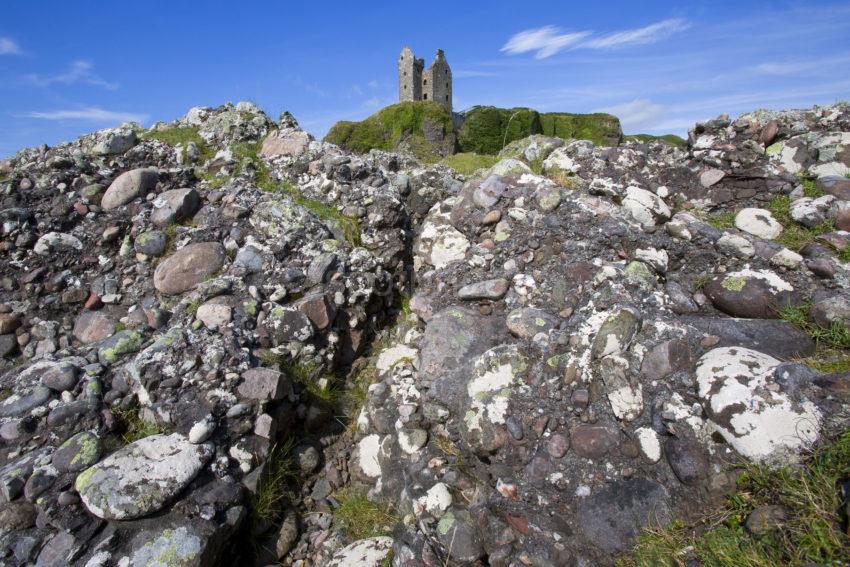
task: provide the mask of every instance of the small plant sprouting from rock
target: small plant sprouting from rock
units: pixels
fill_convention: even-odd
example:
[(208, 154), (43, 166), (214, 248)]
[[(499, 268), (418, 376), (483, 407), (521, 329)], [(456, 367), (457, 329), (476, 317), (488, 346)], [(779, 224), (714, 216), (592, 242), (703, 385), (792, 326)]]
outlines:
[(352, 540), (356, 540), (373, 537), (390, 535), (393, 527), (399, 520), (399, 516), (396, 510), (389, 504), (370, 501), (364, 493), (352, 488), (349, 488), (333, 495), (339, 504), (333, 511), (334, 523), (344, 530)]
[(255, 523), (268, 522), (273, 522), (281, 517), (288, 503), (294, 498), (289, 486), (299, 478), (296, 465), (292, 462), (291, 453), (293, 444), (291, 439), (286, 442), (273, 448), (270, 455), (266, 461), (266, 467), (258, 484), (256, 492), (251, 495), (251, 516)]
[(163, 433), (164, 429), (159, 424), (148, 421), (142, 418), (140, 409), (136, 404), (126, 409), (113, 409), (113, 413), (118, 417), (125, 426), (125, 430), (122, 436), (123, 441), (128, 444), (150, 436)]
[(811, 336), (818, 346), (835, 349), (850, 349), (850, 330), (839, 322), (834, 322), (828, 327), (823, 327), (811, 321), (809, 315), (811, 303), (804, 303), (799, 305), (788, 305), (778, 311), (780, 318), (796, 326)]

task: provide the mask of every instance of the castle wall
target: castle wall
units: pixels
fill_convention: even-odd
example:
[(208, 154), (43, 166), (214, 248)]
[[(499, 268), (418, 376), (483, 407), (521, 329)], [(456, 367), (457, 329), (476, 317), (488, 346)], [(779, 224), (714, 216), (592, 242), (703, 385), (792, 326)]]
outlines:
[(444, 106), (451, 111), (452, 107), (452, 81), (451, 70), (446, 60), (442, 50), (438, 50), (434, 61), (428, 69), (424, 69), (424, 59), (416, 59), (410, 47), (405, 47), (402, 51), (398, 61), (399, 91), (399, 102), (425, 100), (434, 101)]
[(399, 91), (399, 102), (422, 100), (422, 74), (424, 66), (424, 60), (415, 58), (411, 48), (405, 47), (402, 51), (398, 61)]

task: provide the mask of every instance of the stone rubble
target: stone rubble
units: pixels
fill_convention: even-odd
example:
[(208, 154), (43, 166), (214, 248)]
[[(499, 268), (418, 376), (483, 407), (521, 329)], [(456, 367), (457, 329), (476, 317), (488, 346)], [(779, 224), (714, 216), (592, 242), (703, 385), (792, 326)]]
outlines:
[[(643, 527), (691, 517), (729, 489), (729, 462), (793, 463), (818, 441), (848, 428), (847, 374), (821, 375), (798, 359), (816, 354), (812, 338), (779, 316), (788, 306), (809, 308), (810, 324), (850, 326), (849, 264), (850, 229), (850, 106), (839, 105), (796, 111), (759, 111), (731, 120), (724, 116), (695, 126), (684, 150), (659, 141), (608, 147), (538, 136), (511, 143), (512, 154), (467, 178), (440, 164), (422, 165), (408, 155), (374, 151), (359, 156), (310, 137), (287, 112), (275, 123), (251, 103), (191, 109), (185, 117), (144, 130), (135, 124), (104, 130), (55, 147), (28, 148), (0, 163), (0, 357), (0, 563), (11, 565), (216, 565), (379, 566), (494, 565), (611, 565)], [(386, 535), (351, 542), (332, 515), (344, 490), (359, 490), (399, 511)], [(290, 482), (291, 498), (274, 518), (256, 518), (251, 512), (271, 482)], [(372, 378), (348, 424), (330, 396), (363, 375)], [(785, 230), (828, 227), (799, 251), (780, 245)], [(766, 510), (746, 527), (755, 532), (782, 520), (782, 510)], [(275, 478), (280, 450), (287, 450), (294, 469), (292, 482)], [(772, 198), (788, 198), (791, 227), (768, 209)], [(193, 141), (167, 144), (156, 134), (177, 128)], [(810, 175), (823, 195), (807, 197), (798, 174)], [(719, 230), (708, 220), (732, 212), (733, 225)]]

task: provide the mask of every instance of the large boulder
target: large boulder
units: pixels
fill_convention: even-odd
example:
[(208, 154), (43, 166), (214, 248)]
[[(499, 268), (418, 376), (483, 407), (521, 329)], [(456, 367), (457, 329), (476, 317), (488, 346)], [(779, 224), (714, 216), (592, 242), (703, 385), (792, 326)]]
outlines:
[(777, 319), (780, 311), (787, 306), (799, 303), (799, 299), (792, 285), (772, 271), (744, 269), (736, 272), (732, 272), (713, 278), (706, 286), (704, 291), (717, 309), (736, 317)]
[(104, 194), (101, 200), (101, 207), (105, 210), (111, 210), (124, 205), (154, 189), (158, 180), (158, 171), (153, 168), (137, 168), (124, 173), (118, 176), (110, 185)]
[(201, 203), (201, 199), (196, 189), (178, 189), (162, 192), (153, 202), (153, 209), (151, 213), (151, 220), (156, 226), (163, 227), (177, 221), (191, 217), (198, 209)]
[(75, 487), (89, 512), (100, 518), (111, 520), (120, 520), (136, 518), (158, 511), (170, 500), (177, 496), (198, 473), (212, 456), (214, 447), (208, 444), (193, 444), (180, 433), (168, 435), (154, 435), (139, 440), (120, 449), (102, 461), (84, 471), (76, 478)]
[(154, 286), (160, 292), (166, 295), (175, 295), (189, 290), (208, 277), (214, 275), (224, 266), (225, 254), (223, 246), (216, 242), (204, 242), (186, 246), (167, 258), (158, 265), (154, 273)]
[(819, 438), (822, 415), (811, 401), (784, 392), (773, 376), (773, 371), (780, 361), (763, 353), (740, 347), (714, 348), (701, 357), (696, 368), (697, 390), (712, 424), (728, 443), (743, 456), (757, 462), (795, 460), (800, 452), (809, 449)]

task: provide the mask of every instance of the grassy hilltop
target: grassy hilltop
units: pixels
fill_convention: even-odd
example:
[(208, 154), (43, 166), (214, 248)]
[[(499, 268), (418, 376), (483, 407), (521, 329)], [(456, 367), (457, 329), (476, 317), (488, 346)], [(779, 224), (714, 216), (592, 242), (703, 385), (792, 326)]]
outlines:
[(325, 136), (325, 140), (358, 153), (367, 152), (371, 149), (392, 150), (406, 146), (422, 161), (433, 161), (457, 153), (496, 155), (506, 143), (534, 134), (541, 134), (569, 139), (586, 139), (600, 145), (617, 145), (622, 139), (622, 130), (618, 119), (612, 115), (600, 113), (591, 114), (541, 113), (529, 108), (499, 108), (491, 106), (476, 106), (463, 113), (453, 115), (439, 104), (428, 101), (399, 103), (384, 108), (362, 121), (342, 121), (335, 124)]

